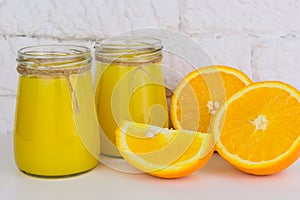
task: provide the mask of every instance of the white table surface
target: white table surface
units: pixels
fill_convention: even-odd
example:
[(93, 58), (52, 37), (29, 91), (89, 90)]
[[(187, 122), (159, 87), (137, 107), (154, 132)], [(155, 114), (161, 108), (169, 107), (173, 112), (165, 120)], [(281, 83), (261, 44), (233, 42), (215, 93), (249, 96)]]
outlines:
[(57, 179), (45, 179), (32, 177), (19, 172), (15, 165), (13, 155), (13, 145), (12, 134), (8, 135), (0, 135), (0, 200), (9, 200), (16, 199), (20, 200), (51, 199), (62, 199), (67, 200), (86, 199), (99, 199), (103, 200), (108, 199), (137, 199), (142, 200), (149, 199), (153, 200), (160, 199), (184, 200), (195, 199), (240, 199), (238, 200), (282, 199), (286, 200), (293, 199), (300, 199), (300, 160), (296, 162), (286, 170), (278, 174), (270, 176), (254, 176), (245, 174), (237, 170), (230, 165), (219, 156), (215, 154), (206, 166), (193, 174), (185, 178), (169, 180), (156, 178), (145, 174), (136, 174), (120, 172), (112, 169), (100, 163), (95, 169), (85, 174), (69, 178)]

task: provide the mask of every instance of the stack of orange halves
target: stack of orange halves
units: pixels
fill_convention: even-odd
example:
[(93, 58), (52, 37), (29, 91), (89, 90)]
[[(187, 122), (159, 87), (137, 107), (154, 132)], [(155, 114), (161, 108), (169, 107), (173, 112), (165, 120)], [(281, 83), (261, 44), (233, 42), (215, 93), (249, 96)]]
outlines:
[(205, 165), (215, 150), (227, 161), (240, 170), (250, 174), (259, 175), (274, 174), (290, 166), (300, 155), (300, 91), (287, 84), (275, 81), (258, 82), (254, 83), (243, 73), (236, 69), (224, 66), (210, 66), (195, 70), (186, 76), (176, 88), (172, 97), (170, 108), (171, 118), (175, 130), (166, 129), (150, 125), (124, 121), (116, 130), (117, 145), (120, 152), (127, 161), (139, 169), (157, 177), (170, 178), (179, 178), (190, 174)]

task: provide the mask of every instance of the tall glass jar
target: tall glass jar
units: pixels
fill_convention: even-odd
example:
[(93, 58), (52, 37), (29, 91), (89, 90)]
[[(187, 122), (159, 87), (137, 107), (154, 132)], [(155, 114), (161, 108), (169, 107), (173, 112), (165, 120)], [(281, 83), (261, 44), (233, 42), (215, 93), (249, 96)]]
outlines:
[(19, 77), (14, 134), (14, 144), (15, 160), (18, 167), (22, 172), (33, 175), (51, 177), (56, 177), (72, 175), (84, 172), (90, 170), (96, 166), (98, 162), (97, 157), (99, 153), (100, 149), (99, 128), (95, 109), (94, 98), (94, 92), (90, 70), (91, 64), (91, 58), (90, 51), (87, 47), (68, 45), (49, 45), (47, 46), (33, 46), (20, 49), (17, 56)]
[(124, 120), (128, 120), (142, 123), (146, 123), (162, 127), (168, 127), (168, 111), (161, 63), (162, 59), (162, 45), (160, 40), (152, 38), (134, 37), (127, 37), (121, 38), (120, 37), (96, 41), (96, 74), (95, 78), (96, 92), (96, 104), (98, 119), (101, 129), (100, 133), (101, 137), (101, 154), (116, 157), (121, 157), (115, 145), (115, 130), (118, 124)]

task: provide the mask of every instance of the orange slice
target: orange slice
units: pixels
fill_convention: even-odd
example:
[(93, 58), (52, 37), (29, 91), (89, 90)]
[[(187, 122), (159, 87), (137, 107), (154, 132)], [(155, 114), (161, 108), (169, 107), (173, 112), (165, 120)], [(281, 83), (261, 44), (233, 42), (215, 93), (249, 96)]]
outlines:
[(175, 129), (182, 129), (203, 132), (209, 132), (210, 125), (219, 107), (223, 105), (226, 99), (230, 97), (233, 94), (251, 83), (250, 78), (239, 70), (230, 67), (217, 65), (201, 68), (196, 70), (187, 75), (176, 88), (171, 100), (170, 113), (172, 122)]
[(219, 110), (213, 123), (213, 132), (220, 135), (219, 140), (215, 146), (219, 154), (237, 168), (247, 173), (258, 175), (265, 175), (277, 173), (291, 165), (300, 155), (300, 92), (288, 85), (280, 82), (261, 82), (250, 85), (235, 94), (230, 98), (226, 102)]
[(197, 170), (206, 164), (213, 153), (214, 147), (214, 137), (210, 134), (180, 130), (180, 131), (163, 128), (146, 124), (134, 123), (135, 122), (124, 121), (121, 126), (116, 129), (116, 144), (122, 156), (131, 164), (137, 168), (151, 175), (163, 178), (178, 178), (186, 176)]

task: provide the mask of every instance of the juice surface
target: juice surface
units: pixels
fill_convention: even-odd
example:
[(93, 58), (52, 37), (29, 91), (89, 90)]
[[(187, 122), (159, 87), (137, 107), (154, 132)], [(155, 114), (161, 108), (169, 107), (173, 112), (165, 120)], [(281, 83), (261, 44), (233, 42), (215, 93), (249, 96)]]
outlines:
[[(83, 75), (70, 76), (70, 82), (68, 82), (66, 77), (56, 77), (45, 78), (20, 76), (17, 101), (15, 131), (14, 135), (15, 147), (15, 157), (16, 163), (20, 170), (33, 175), (50, 176), (62, 176), (80, 173), (91, 169), (97, 165), (97, 158), (99, 151), (99, 129), (94, 104), (94, 96), (91, 78), (91, 74), (88, 72)], [(72, 101), (72, 93), (70, 87), (71, 82), (75, 92), (77, 100), (77, 105), (79, 109), (76, 114)]]
[(141, 67), (112, 64), (108, 65), (103, 63), (97, 62), (96, 80), (98, 80), (96, 91), (96, 107), (98, 116), (98, 120), (101, 128), (101, 153), (112, 156), (120, 156), (117, 149), (114, 147), (115, 141), (115, 131), (117, 124), (122, 122), (122, 120), (131, 120), (136, 122), (152, 124), (157, 126), (166, 127), (168, 126), (168, 113), (166, 97), (161, 68), (161, 63), (148, 64)]

